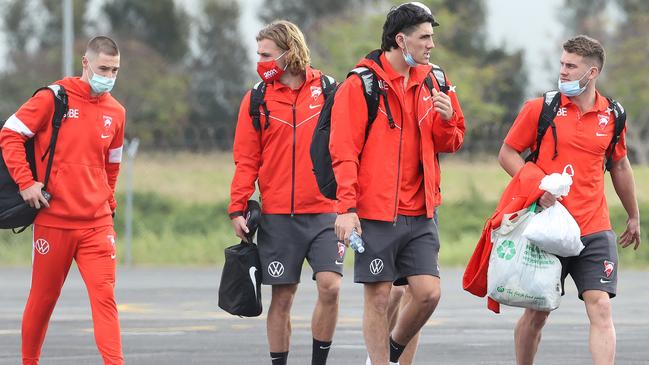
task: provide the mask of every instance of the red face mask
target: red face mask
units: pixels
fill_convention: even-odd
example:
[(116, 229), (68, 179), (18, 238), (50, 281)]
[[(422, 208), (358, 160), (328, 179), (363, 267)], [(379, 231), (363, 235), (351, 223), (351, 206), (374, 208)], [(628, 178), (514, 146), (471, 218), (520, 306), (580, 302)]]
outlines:
[(283, 56), (286, 52), (286, 51), (275, 59), (268, 61), (259, 61), (257, 64), (257, 71), (259, 75), (265, 83), (270, 83), (279, 79), (282, 75), (286, 67), (283, 69), (277, 66), (276, 61)]

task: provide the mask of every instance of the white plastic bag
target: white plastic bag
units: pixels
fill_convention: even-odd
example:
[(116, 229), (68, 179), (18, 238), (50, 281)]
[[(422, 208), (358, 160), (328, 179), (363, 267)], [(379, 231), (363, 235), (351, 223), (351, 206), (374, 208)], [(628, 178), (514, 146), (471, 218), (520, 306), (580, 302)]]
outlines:
[(523, 237), (522, 233), (534, 215), (532, 211), (525, 209), (513, 214), (505, 215), (500, 227), (492, 232), (492, 238), (493, 246), (489, 263), (487, 292), (488, 296), (500, 303), (505, 305), (528, 308), (543, 311), (551, 311), (559, 307), (561, 296), (561, 264), (556, 256), (543, 251)]
[(583, 250), (584, 246), (580, 238), (581, 234), (580, 228), (575, 220), (565, 207), (558, 201), (553, 205), (534, 216), (523, 232), (523, 237), (527, 239), (534, 244), (543, 250), (552, 254), (564, 257), (577, 256)]
[[(541, 181), (539, 188), (542, 190), (549, 192), (558, 198), (568, 195), (572, 181), (572, 176), (574, 176), (574, 171), (573, 166), (569, 164), (564, 167), (562, 174), (557, 173), (553, 173), (544, 177)], [(568, 173), (568, 169), (570, 170)]]

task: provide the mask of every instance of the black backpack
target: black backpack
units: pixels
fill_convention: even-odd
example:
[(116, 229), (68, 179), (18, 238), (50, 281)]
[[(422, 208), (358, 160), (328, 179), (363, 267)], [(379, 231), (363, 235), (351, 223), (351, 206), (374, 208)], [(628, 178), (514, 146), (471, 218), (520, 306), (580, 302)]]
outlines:
[[(38, 212), (38, 210), (29, 206), (23, 199), (20, 193), (20, 189), (11, 176), (0, 151), (0, 182), (0, 228), (5, 229), (12, 229), (15, 233), (19, 233), (25, 230), (28, 226), (32, 224)], [(68, 111), (68, 98), (65, 89), (60, 85), (49, 85), (51, 86), (39, 88), (33, 95), (42, 90), (48, 90), (53, 93), (55, 110), (52, 119), (52, 134), (49, 145), (45, 153), (41, 158), (41, 162), (49, 155), (48, 161), (44, 178), (43, 194), (49, 201), (50, 197), (46, 190), (49, 179), (58, 135), (62, 122)], [(34, 179), (39, 181), (36, 171), (34, 142), (32, 137), (25, 142), (25, 149), (27, 157)]]
[[(536, 149), (529, 154), (525, 160), (533, 162), (537, 162), (540, 146), (547, 129), (551, 128), (554, 141), (554, 150), (552, 159), (556, 158), (558, 154), (557, 147), (557, 134), (554, 119), (557, 115), (560, 104), (561, 96), (560, 92), (555, 90), (544, 93), (542, 110), (539, 117), (537, 130)], [(607, 97), (609, 104), (609, 109), (613, 111), (614, 115), (614, 134), (607, 149), (604, 166), (604, 171), (610, 171), (612, 167), (612, 157), (621, 134), (624, 129), (626, 121), (626, 112), (620, 103), (609, 97)]]
[(253, 243), (253, 238), (258, 226), (261, 213), (260, 205), (255, 201), (249, 200), (246, 212), (246, 223), (249, 230), (247, 237), (249, 243), (243, 242), (225, 249), (225, 262), (222, 272), (218, 294), (218, 306), (227, 312), (234, 315), (249, 317), (259, 316), (262, 312), (261, 282), (262, 280), (260, 259), (257, 245)]
[[(261, 115), (260, 111), (260, 107), (263, 109), (266, 121), (264, 125), (264, 129), (268, 129), (269, 125), (270, 112), (267, 107), (265, 100), (266, 84), (262, 81), (254, 85), (251, 90), (249, 110), (249, 115), (251, 116), (253, 125), (256, 131), (261, 131), (261, 123), (260, 119)], [(328, 96), (332, 94), (337, 86), (334, 78), (323, 74), (320, 79), (323, 95), (327, 101)]]
[[(319, 117), (310, 148), (310, 153), (314, 172), (319, 189), (322, 195), (332, 200), (336, 199), (337, 184), (335, 179), (329, 147), (331, 115), (334, 99), (333, 95), (326, 100)], [(368, 112), (368, 122), (365, 135), (367, 139), (371, 125), (376, 118), (381, 97), (383, 97), (387, 118), (391, 129), (396, 127), (388, 102), (387, 94), (380, 85), (381, 82), (373, 71), (365, 67), (359, 67), (350, 71), (347, 76), (357, 75), (361, 80), (363, 85), (363, 90)], [(446, 82), (446, 77), (444, 71), (434, 64), (431, 72), (442, 92), (447, 93), (450, 89)], [(381, 51), (373, 51), (365, 57), (382, 66), (380, 59)], [(434, 86), (432, 78), (429, 74), (423, 81), (431, 93)]]

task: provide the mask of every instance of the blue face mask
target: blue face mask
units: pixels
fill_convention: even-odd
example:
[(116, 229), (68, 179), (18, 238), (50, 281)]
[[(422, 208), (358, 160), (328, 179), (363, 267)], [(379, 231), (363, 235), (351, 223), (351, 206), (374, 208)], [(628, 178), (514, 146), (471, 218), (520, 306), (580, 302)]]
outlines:
[(584, 86), (580, 88), (580, 82), (590, 71), (590, 69), (583, 74), (579, 79), (570, 81), (562, 82), (559, 78), (558, 83), (558, 88), (560, 92), (566, 96), (571, 97), (577, 96), (582, 94), (585, 90), (590, 80), (588, 80)]
[(116, 78), (110, 78), (103, 76), (97, 74), (88, 66), (93, 75), (89, 80), (89, 83), (93, 92), (97, 94), (101, 94), (103, 93), (110, 92), (115, 84)]
[(416, 67), (419, 65), (418, 64), (414, 59), (412, 55), (407, 49), (406, 41), (406, 37), (404, 35), (404, 42), (405, 52), (403, 49), (402, 52), (403, 56), (406, 63), (411, 67)]

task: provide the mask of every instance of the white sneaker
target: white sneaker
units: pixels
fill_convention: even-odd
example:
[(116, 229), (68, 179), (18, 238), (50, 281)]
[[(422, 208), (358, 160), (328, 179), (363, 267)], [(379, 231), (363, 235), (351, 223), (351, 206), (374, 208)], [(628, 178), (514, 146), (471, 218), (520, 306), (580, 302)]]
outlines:
[[(366, 360), (366, 365), (372, 365), (369, 356), (369, 354)], [(399, 363), (398, 362), (394, 363), (396, 362), (391, 362), (388, 364), (393, 365), (399, 365)]]

